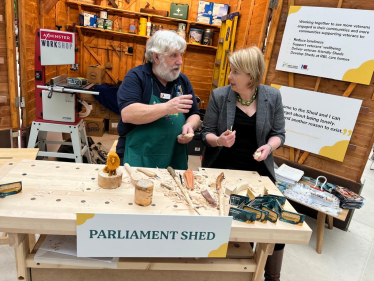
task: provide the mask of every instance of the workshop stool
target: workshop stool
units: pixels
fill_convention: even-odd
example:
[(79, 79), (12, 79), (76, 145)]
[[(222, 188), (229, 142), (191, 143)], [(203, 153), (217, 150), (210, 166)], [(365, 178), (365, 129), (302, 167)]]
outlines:
[[(41, 121), (35, 120), (32, 124), (28, 145), (28, 148), (33, 148), (38, 147), (39, 149), (37, 156), (48, 157), (54, 157), (63, 158), (74, 159), (76, 163), (83, 163), (83, 159), (82, 156), (85, 155), (87, 159), (88, 163), (91, 163), (91, 158), (90, 151), (88, 145), (86, 133), (84, 123), (82, 119), (77, 122), (69, 124), (65, 123), (54, 123), (46, 121), (45, 120)], [(47, 132), (52, 132), (69, 133), (71, 136), (71, 142), (49, 141), (46, 140)], [(69, 145), (73, 146), (74, 153), (47, 152), (46, 148), (46, 144), (54, 144)]]

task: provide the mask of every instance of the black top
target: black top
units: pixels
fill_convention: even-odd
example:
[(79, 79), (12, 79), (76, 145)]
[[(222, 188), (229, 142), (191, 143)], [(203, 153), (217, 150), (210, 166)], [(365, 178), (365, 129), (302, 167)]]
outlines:
[(250, 117), (244, 112), (240, 108), (236, 107), (235, 119), (233, 128), (236, 132), (236, 137), (234, 145), (231, 148), (223, 147), (215, 162), (213, 164), (212, 168), (231, 169), (235, 170), (256, 171), (262, 176), (269, 176), (270, 174), (263, 161), (259, 162), (254, 159), (253, 155), (258, 148), (256, 134), (256, 113)]

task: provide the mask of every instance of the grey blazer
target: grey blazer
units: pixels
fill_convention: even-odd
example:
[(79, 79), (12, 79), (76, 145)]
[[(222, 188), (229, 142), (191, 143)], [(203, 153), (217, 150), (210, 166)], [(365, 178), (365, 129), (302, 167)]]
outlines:
[[(230, 85), (213, 90), (205, 115), (202, 127), (202, 138), (205, 145), (207, 146), (204, 155), (202, 165), (204, 167), (210, 167), (217, 158), (223, 147), (211, 147), (206, 140), (206, 134), (211, 133), (219, 136), (234, 124), (236, 109), (236, 93), (232, 90)], [(266, 144), (270, 137), (276, 136), (281, 139), (281, 145), (283, 145), (285, 138), (285, 122), (281, 95), (279, 90), (269, 86), (263, 85), (259, 85), (258, 89), (256, 119), (256, 135), (258, 147)], [(272, 152), (264, 161), (267, 168), (275, 181), (274, 162)]]

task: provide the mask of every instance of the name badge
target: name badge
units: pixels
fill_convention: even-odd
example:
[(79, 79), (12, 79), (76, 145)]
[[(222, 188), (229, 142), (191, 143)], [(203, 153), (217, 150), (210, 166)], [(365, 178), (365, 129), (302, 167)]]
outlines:
[(160, 98), (168, 100), (170, 100), (171, 96), (170, 94), (164, 93), (160, 93)]

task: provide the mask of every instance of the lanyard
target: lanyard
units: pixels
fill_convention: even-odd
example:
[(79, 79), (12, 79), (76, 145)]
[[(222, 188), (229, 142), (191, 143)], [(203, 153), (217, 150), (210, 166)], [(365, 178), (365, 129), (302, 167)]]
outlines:
[[(174, 84), (174, 87), (172, 88), (171, 97), (175, 96), (174, 95), (174, 92), (176, 92), (176, 95), (177, 97), (183, 95), (183, 91), (181, 85)], [(152, 91), (152, 95), (154, 94), (153, 79), (151, 76)], [(157, 82), (155, 83), (158, 90), (160, 94), (162, 93), (157, 83)]]

